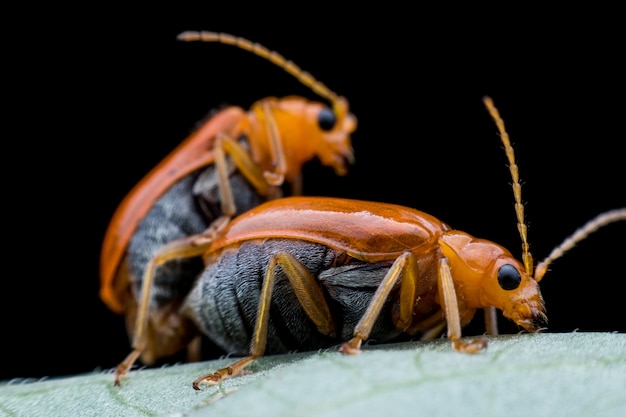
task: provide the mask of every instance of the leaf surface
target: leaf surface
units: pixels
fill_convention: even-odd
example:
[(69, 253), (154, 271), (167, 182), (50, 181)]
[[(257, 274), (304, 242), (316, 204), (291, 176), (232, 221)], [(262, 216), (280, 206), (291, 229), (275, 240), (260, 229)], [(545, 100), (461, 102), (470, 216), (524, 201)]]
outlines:
[(132, 371), (122, 382), (122, 387), (114, 387), (111, 372), (95, 373), (29, 383), (14, 381), (0, 385), (0, 415), (13, 416), (222, 416), (332, 416), (393, 415), (456, 416), (602, 416), (626, 417), (626, 333), (569, 333), (565, 334), (525, 334), (488, 337), (489, 345), (485, 351), (472, 355), (454, 352), (447, 340), (366, 346), (361, 355), (351, 356), (339, 354), (336, 349), (264, 357), (249, 366), (250, 373), (195, 392), (190, 383), (198, 376), (231, 363), (232, 359)]

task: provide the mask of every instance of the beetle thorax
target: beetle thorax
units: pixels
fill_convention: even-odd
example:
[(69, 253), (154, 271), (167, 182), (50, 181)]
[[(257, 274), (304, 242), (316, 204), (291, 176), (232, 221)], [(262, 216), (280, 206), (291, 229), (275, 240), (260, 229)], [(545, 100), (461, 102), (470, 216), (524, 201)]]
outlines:
[(546, 321), (543, 302), (538, 286), (534, 279), (526, 273), (522, 264), (511, 255), (509, 251), (501, 246), (489, 241), (475, 238), (462, 232), (452, 231), (444, 234), (441, 239), (443, 253), (448, 259), (458, 298), (467, 309), (495, 307), (501, 310), (505, 316), (529, 331), (536, 331), (545, 325)]
[(454, 230), (445, 233), (441, 239), (442, 252), (448, 260), (457, 291), (463, 291), (456, 296), (463, 298), (468, 307), (475, 308), (481, 308), (493, 305), (491, 300), (485, 298), (484, 288), (490, 277), (495, 277), (497, 260), (504, 256), (509, 258), (510, 254), (505, 248), (490, 241), (476, 238), (464, 232)]
[[(308, 136), (317, 131), (316, 120), (308, 121), (306, 109), (312, 105), (301, 98), (293, 98), (287, 97), (282, 99), (274, 98), (267, 98), (253, 104), (249, 112), (250, 126), (251, 149), (254, 160), (265, 170), (274, 171), (275, 167), (275, 152), (282, 152), (285, 160), (285, 175), (287, 179), (294, 179), (301, 170), (303, 164), (315, 156), (316, 139)], [(275, 146), (270, 139), (271, 131), (276, 133), (280, 150), (273, 149)]]

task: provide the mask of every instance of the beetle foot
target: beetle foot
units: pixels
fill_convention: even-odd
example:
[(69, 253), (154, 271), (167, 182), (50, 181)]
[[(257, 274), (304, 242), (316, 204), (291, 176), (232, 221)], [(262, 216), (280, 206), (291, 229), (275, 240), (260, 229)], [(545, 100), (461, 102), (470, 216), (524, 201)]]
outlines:
[(118, 386), (122, 385), (120, 383), (121, 378), (125, 377), (128, 371), (126, 367), (122, 365), (118, 365), (115, 370), (114, 375), (114, 386), (118, 387)]
[(193, 381), (192, 385), (195, 390), (201, 390), (200, 385), (201, 384), (214, 385), (218, 384), (221, 380), (222, 378), (214, 374), (208, 374), (200, 377)]
[(124, 361), (117, 365), (114, 374), (115, 378), (114, 382), (114, 386), (120, 386), (120, 379), (127, 375), (128, 372), (136, 361), (141, 353), (143, 349), (139, 348), (135, 348), (124, 360)]
[(214, 220), (211, 224), (205, 231), (200, 234), (196, 236), (190, 241), (193, 246), (200, 246), (210, 244), (215, 238), (226, 226), (230, 221), (230, 216), (223, 215)]
[(192, 385), (195, 390), (201, 390), (200, 384), (215, 385), (221, 382), (222, 380), (232, 376), (234, 376), (233, 370), (229, 367), (223, 368), (216, 371), (214, 373), (202, 375), (193, 381)]
[(215, 385), (219, 383), (224, 379), (249, 373), (244, 370), (244, 368), (260, 356), (260, 354), (253, 354), (242, 358), (233, 363), (229, 366), (218, 370), (213, 373), (203, 375), (193, 381), (192, 385), (195, 390), (200, 390), (200, 384)]
[(341, 353), (353, 355), (359, 354), (362, 352), (361, 351), (360, 347), (362, 343), (362, 339), (358, 337), (354, 337), (349, 341), (344, 343), (340, 346), (339, 350)]
[(265, 179), (267, 183), (273, 186), (279, 186), (283, 184), (284, 180), (284, 174), (280, 172), (276, 172), (266, 171), (263, 174)]
[(452, 342), (453, 348), (457, 351), (464, 353), (468, 353), (471, 354), (476, 353), (486, 348), (488, 343), (485, 338), (479, 337), (481, 338), (475, 338), (469, 341), (465, 340), (455, 340)]

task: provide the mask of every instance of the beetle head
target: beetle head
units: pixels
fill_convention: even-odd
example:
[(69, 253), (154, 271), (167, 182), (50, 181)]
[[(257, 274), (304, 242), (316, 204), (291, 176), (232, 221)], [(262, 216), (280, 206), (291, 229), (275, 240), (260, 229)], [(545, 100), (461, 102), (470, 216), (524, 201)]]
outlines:
[(444, 235), (441, 242), (442, 252), (448, 259), (457, 292), (457, 296), (462, 298), (467, 308), (473, 309), (489, 307), (495, 307), (501, 310), (504, 316), (510, 319), (529, 332), (535, 332), (542, 329), (547, 323), (543, 299), (538, 285), (533, 276), (527, 273), (523, 264), (514, 258), (508, 250), (499, 245), (487, 240), (475, 238), (462, 232), (450, 231)]
[(483, 282), (483, 297), (487, 305), (492, 305), (502, 310), (504, 316), (510, 319), (529, 332), (539, 331), (547, 325), (547, 319), (543, 299), (537, 281), (530, 275), (526, 273), (523, 265), (512, 257), (501, 257), (494, 263), (494, 267)]
[(271, 51), (261, 45), (243, 38), (224, 33), (187, 31), (178, 35), (177, 40), (189, 41), (217, 42), (234, 46), (253, 53), (280, 67), (321, 97), (332, 103), (332, 108), (316, 102), (308, 102), (301, 97), (287, 97), (283, 99), (269, 98), (261, 100), (253, 104), (251, 111), (252, 118), (258, 122), (249, 128), (254, 132), (255, 140), (260, 143), (250, 143), (255, 160), (265, 172), (266, 178), (273, 185), (280, 185), (285, 177), (292, 182), (300, 175), (302, 164), (316, 156), (326, 165), (332, 167), (338, 175), (346, 175), (347, 165), (353, 163), (354, 158), (349, 136), (356, 128), (356, 118), (348, 112), (348, 101), (329, 89), (310, 74), (304, 71), (275, 51)]
[(267, 98), (259, 101), (252, 106), (251, 113), (253, 122), (251, 128), (252, 134), (257, 140), (250, 144), (256, 160), (266, 170), (275, 170), (276, 156), (271, 153), (280, 153), (281, 171), (288, 180), (292, 181), (300, 174), (303, 164), (316, 157), (325, 165), (333, 168), (337, 175), (346, 175), (348, 166), (354, 162), (350, 135), (356, 128), (356, 117), (348, 111), (348, 101), (342, 97), (335, 98), (332, 107), (320, 102), (307, 100), (298, 96), (289, 96), (282, 98)]
[(333, 104), (332, 109), (328, 107), (324, 107), (318, 110), (311, 116), (317, 119), (316, 125), (317, 129), (316, 133), (320, 136), (313, 141), (316, 143), (316, 153), (321, 162), (326, 165), (333, 167), (337, 175), (345, 175), (347, 172), (347, 166), (354, 163), (353, 150), (351, 144), (350, 134), (355, 131), (357, 124), (357, 120), (355, 116), (349, 112), (348, 101), (342, 97), (338, 97)]

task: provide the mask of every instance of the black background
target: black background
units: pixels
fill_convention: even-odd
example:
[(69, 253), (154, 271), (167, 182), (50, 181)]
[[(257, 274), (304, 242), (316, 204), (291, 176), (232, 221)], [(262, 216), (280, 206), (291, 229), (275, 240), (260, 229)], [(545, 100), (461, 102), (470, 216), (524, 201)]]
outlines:
[[(352, 138), (357, 160), (348, 177), (338, 178), (315, 161), (305, 167), (305, 193), (314, 194), (394, 202), (429, 212), (456, 228), (498, 242), (516, 254), (521, 252), (506, 161), (496, 130), (481, 102), (483, 95), (492, 96), (508, 127), (520, 168), (532, 254), (540, 261), (557, 244), (597, 213), (626, 205), (624, 154), (624, 100), (623, 25), (612, 22), (613, 11), (567, 10), (548, 16), (544, 10), (519, 10), (507, 17), (491, 11), (449, 9), (439, 13), (390, 7), (344, 10), (318, 3), (313, 10), (273, 10), (267, 5), (251, 10), (249, 6), (130, 10), (37, 10), (38, 18), (15, 31), (5, 67), (16, 72), (5, 78), (8, 89), (18, 93), (11, 102), (5, 139), (5, 260), (2, 304), (4, 361), (0, 379), (68, 375), (115, 366), (129, 351), (122, 318), (108, 311), (98, 298), (98, 264), (101, 241), (115, 207), (134, 184), (192, 130), (193, 126), (210, 110), (226, 103), (247, 107), (262, 97), (295, 94), (318, 100), (317, 96), (281, 69), (252, 54), (226, 45), (178, 42), (175, 35), (184, 30), (223, 31), (253, 40), (284, 55), (348, 100), (360, 124)], [(622, 292), (625, 222), (601, 230), (555, 263), (541, 284), (552, 331), (626, 331)]]

